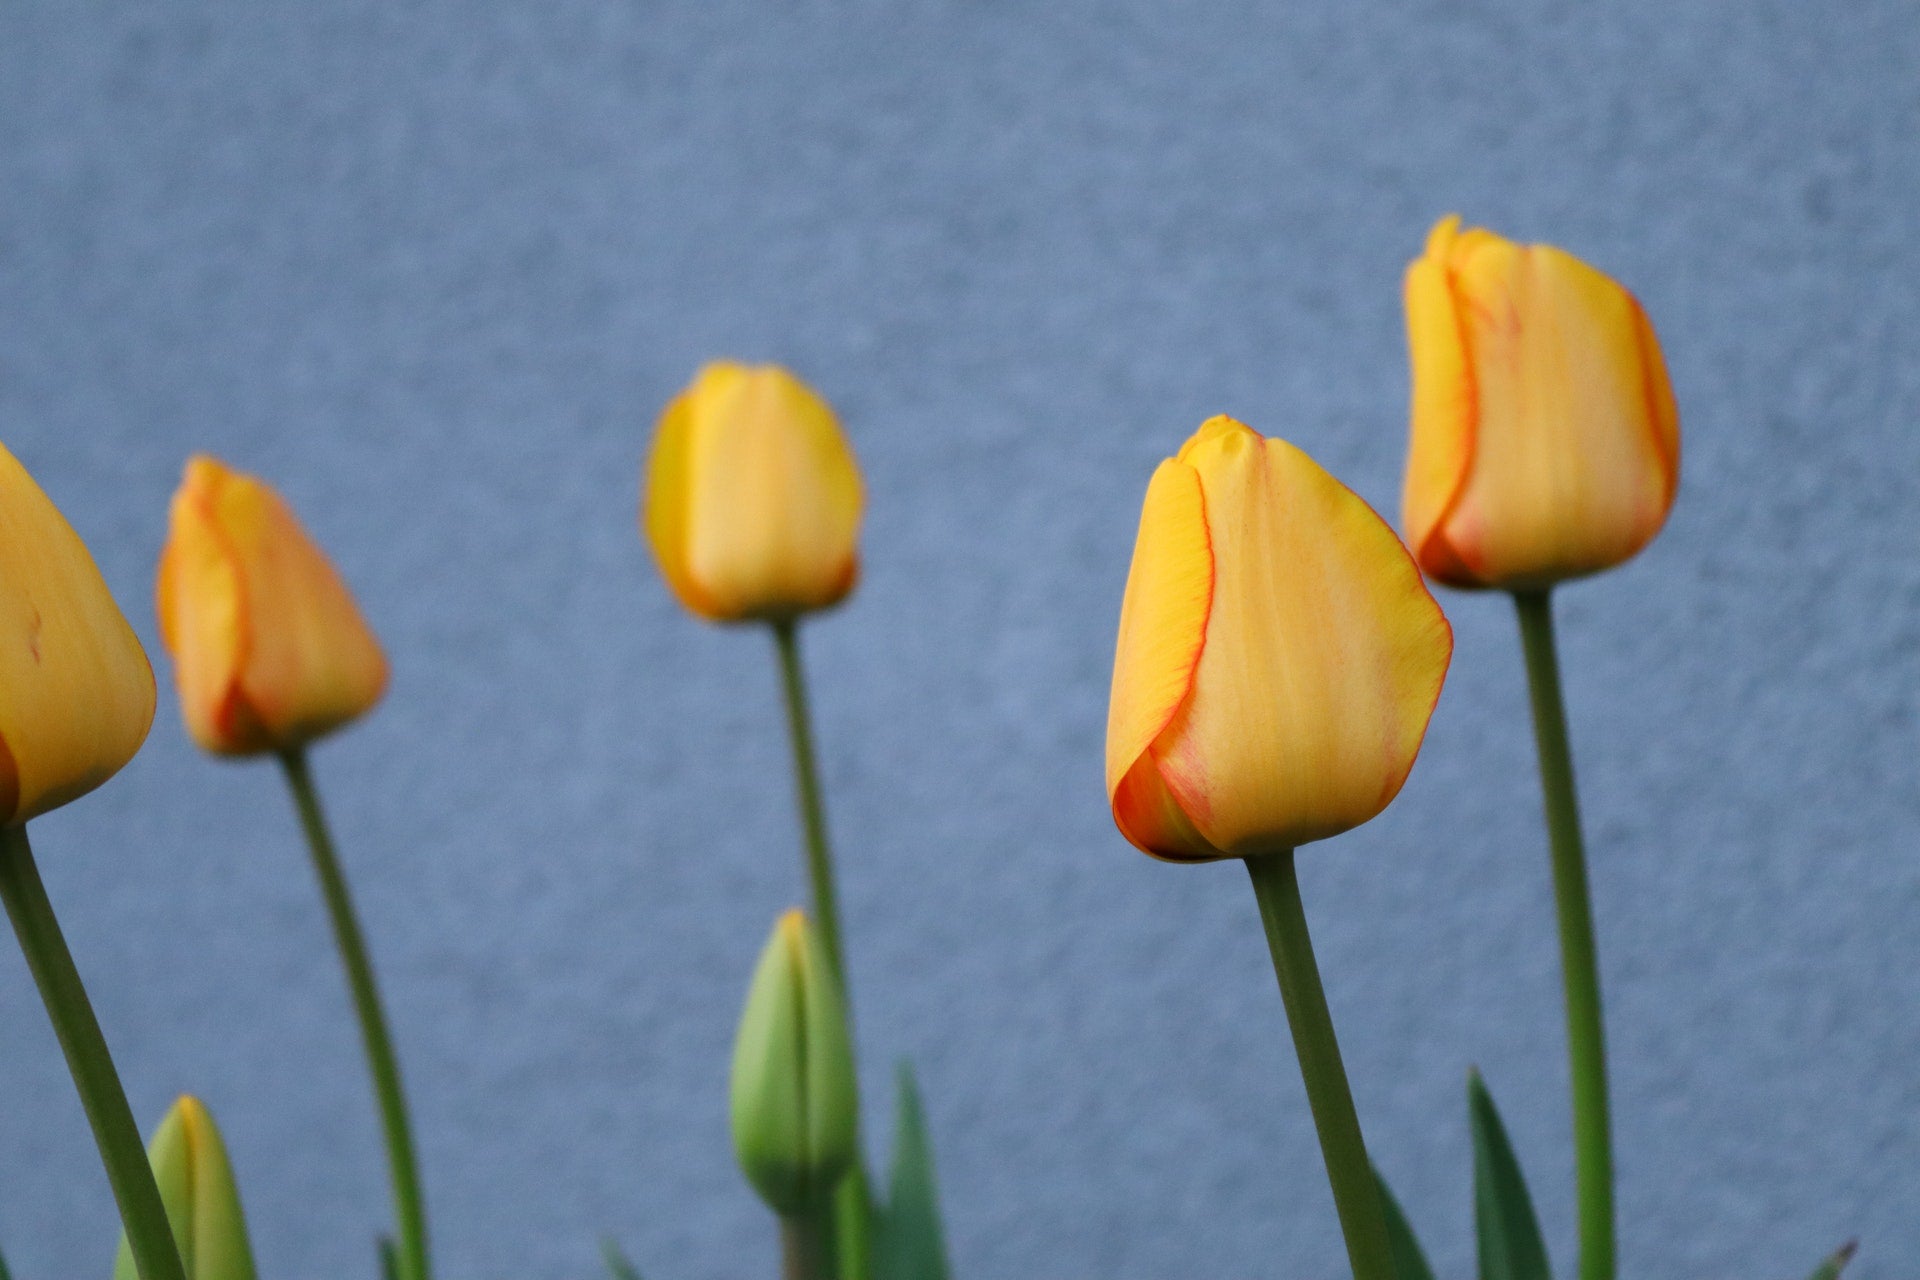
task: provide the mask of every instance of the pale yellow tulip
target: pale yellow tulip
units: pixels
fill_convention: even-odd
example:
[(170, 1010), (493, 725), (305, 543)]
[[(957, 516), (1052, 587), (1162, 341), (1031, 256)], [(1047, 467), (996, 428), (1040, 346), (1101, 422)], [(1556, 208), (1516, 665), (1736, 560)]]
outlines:
[(864, 494), (856, 462), (828, 404), (794, 375), (778, 367), (719, 362), (704, 367), (691, 385), (670, 403), (660, 419), (645, 478), (643, 526), (667, 583), (686, 609), (711, 621), (782, 620), (835, 605), (851, 591), (858, 574), (857, 540)]
[(1108, 723), (1106, 778), (1116, 824), (1142, 851), (1171, 860), (1201, 860), (1275, 852), (1340, 833), (1372, 818), (1396, 795), (1414, 761), (1451, 657), (1451, 630), (1403, 545), (1366, 504), (1293, 445), (1261, 436), (1232, 418), (1215, 417), (1157, 470), (1148, 489), (1121, 616)]
[(1676, 492), (1679, 464), (1678, 414), (1659, 344), (1637, 300), (1616, 282), (1563, 251), (1546, 245), (1521, 246), (1483, 229), (1461, 230), (1457, 216), (1436, 225), (1424, 253), (1406, 272), (1405, 297), (1412, 369), (1411, 440), (1402, 511), (1407, 535), (1422, 568), (1437, 580), (1456, 586), (1534, 589), (1611, 567), (1633, 556), (1661, 530)]

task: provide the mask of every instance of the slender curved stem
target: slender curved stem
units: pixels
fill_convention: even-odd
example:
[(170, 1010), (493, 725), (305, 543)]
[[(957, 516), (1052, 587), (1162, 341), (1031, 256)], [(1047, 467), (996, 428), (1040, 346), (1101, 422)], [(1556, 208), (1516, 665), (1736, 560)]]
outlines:
[(845, 995), (845, 969), (842, 954), (837, 889), (825, 818), (822, 791), (818, 778), (809, 705), (799, 651), (796, 624), (790, 619), (772, 623), (779, 657), (798, 797), (804, 833), (806, 858), (814, 909), (814, 922)]
[(294, 748), (279, 755), (300, 817), (348, 983), (372, 1078), (386, 1146), (396, 1221), (398, 1280), (430, 1280), (424, 1206), (400, 1073), (364, 936), (328, 829), (303, 749)]
[(1395, 1280), (1386, 1218), (1364, 1142), (1312, 948), (1291, 850), (1246, 858), (1285, 1007), (1355, 1280)]
[(184, 1280), (184, 1272), (165, 1208), (119, 1076), (35, 864), (24, 825), (0, 831), (0, 896), (47, 1010), (92, 1130), (122, 1219), (129, 1247), (142, 1280)]
[(783, 1280), (830, 1280), (832, 1272), (821, 1231), (822, 1215), (804, 1213), (780, 1218), (783, 1266), (782, 1270)]
[[(813, 918), (838, 982), (851, 1033), (852, 1008), (843, 956), (837, 890), (813, 743), (813, 733), (795, 620), (782, 618), (771, 623), (778, 654), (813, 905)], [(837, 1259), (837, 1274), (844, 1280), (868, 1280), (871, 1268), (870, 1224), (872, 1211), (863, 1157), (859, 1157), (834, 1194), (825, 1248), (829, 1257)]]
[(1549, 838), (1561, 947), (1568, 1037), (1577, 1181), (1581, 1280), (1614, 1280), (1615, 1229), (1608, 1087), (1601, 992), (1588, 878), (1548, 590), (1514, 593), (1526, 664)]

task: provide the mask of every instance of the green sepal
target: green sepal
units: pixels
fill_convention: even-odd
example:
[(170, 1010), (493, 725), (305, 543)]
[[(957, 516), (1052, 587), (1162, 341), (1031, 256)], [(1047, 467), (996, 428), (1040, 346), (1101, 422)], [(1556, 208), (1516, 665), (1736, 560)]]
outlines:
[(1468, 1080), (1469, 1108), (1474, 1151), (1475, 1210), (1480, 1280), (1551, 1280), (1550, 1265), (1538, 1221), (1518, 1162), (1491, 1097), (1477, 1070), (1472, 1070)]
[(896, 1117), (888, 1200), (884, 1208), (876, 1212), (875, 1280), (949, 1280), (950, 1272), (939, 1205), (932, 1147), (912, 1066), (904, 1061), (898, 1066)]
[[(256, 1280), (256, 1272), (239, 1195), (226, 1148), (211, 1113), (196, 1098), (183, 1095), (167, 1113), (149, 1144), (148, 1154), (187, 1280)], [(114, 1280), (140, 1280), (129, 1243), (123, 1233), (115, 1263)]]
[(1400, 1205), (1376, 1165), (1373, 1171), (1386, 1222), (1395, 1280), (1434, 1280), (1434, 1274)]
[(1852, 1258), (1857, 1250), (1857, 1241), (1849, 1241), (1827, 1258), (1810, 1276), (1808, 1280), (1839, 1280), (1842, 1270)]
[(627, 1258), (617, 1243), (610, 1236), (602, 1239), (601, 1246), (603, 1257), (612, 1280), (641, 1280), (639, 1272)]

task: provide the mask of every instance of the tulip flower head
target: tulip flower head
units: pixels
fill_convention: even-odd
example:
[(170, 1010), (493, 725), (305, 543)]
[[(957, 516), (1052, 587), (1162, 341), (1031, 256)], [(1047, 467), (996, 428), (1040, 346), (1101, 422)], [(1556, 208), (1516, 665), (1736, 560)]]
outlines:
[(1678, 413), (1658, 342), (1642, 309), (1630, 293), (1599, 271), (1551, 245), (1519, 245), (1481, 228), (1461, 231), (1459, 217), (1447, 217), (1433, 229), (1424, 254), (1408, 267), (1404, 289), (1412, 368), (1411, 441), (1404, 495), (1404, 523), (1420, 567), (1437, 580), (1456, 586), (1532, 589), (1618, 565), (1643, 548), (1661, 529), (1676, 493), (1679, 463)]
[(12, 454), (0, 445), (0, 691), (0, 826), (15, 826), (81, 796), (111, 777), (133, 757), (147, 736), (155, 706), (154, 677), (146, 655), (79, 537)]
[(380, 647), (339, 575), (281, 498), (262, 482), (201, 455), (190, 460), (171, 507), (170, 535), (158, 568), (157, 603), (162, 640), (173, 656), (183, 718), (196, 743), (218, 755), (245, 755), (294, 749), (361, 716), (380, 700), (389, 674)]
[(864, 499), (858, 466), (828, 404), (786, 369), (720, 362), (707, 365), (661, 415), (647, 469), (642, 524), (668, 585), (687, 610), (710, 621), (781, 620), (835, 605), (851, 591), (858, 574), (857, 539)]
[(818, 1207), (853, 1164), (857, 1101), (851, 1045), (837, 980), (821, 942), (805, 915), (795, 908), (780, 918), (757, 966), (737, 1036), (731, 1076), (731, 1119), (737, 1159), (752, 1185), (776, 1213), (787, 1217)]
[(1403, 545), (1374, 511), (1300, 450), (1226, 417), (1215, 417), (1155, 472), (1147, 492), (1120, 618), (1107, 736), (1106, 780), (1116, 825), (1142, 851), (1168, 860), (1195, 861), (1278, 852), (1349, 829), (1375, 816), (1397, 794), (1417, 754), (1451, 656), (1451, 630)]
[[(187, 1280), (255, 1280), (256, 1271), (240, 1198), (224, 1142), (209, 1110), (193, 1096), (181, 1096), (167, 1114), (149, 1144), (148, 1153)], [(123, 1235), (115, 1268), (115, 1280), (140, 1280), (131, 1249)]]

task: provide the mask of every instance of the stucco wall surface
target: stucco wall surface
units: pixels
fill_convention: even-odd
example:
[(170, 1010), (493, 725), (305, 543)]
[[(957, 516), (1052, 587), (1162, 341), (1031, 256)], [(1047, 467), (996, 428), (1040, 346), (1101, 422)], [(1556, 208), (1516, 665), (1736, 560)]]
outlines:
[[(770, 1275), (773, 1232), (730, 1160), (723, 1077), (747, 973), (774, 915), (803, 891), (770, 645), (684, 617), (659, 582), (635, 530), (638, 469), (655, 413), (709, 356), (787, 362), (838, 405), (870, 483), (864, 583), (847, 608), (806, 628), (845, 902), (870, 1128), (884, 1131), (894, 1059), (920, 1066), (961, 1277), (1334, 1277), (1344, 1255), (1243, 872), (1152, 864), (1113, 832), (1099, 778), (1112, 633), (1146, 477), (1203, 417), (1224, 410), (1305, 447), (1383, 511), (1396, 511), (1407, 407), (1399, 273), (1441, 213), (1567, 246), (1631, 286), (1664, 338), (1684, 419), (1683, 491), (1666, 534), (1629, 568), (1562, 592), (1561, 617), (1614, 1053), (1624, 1275), (1787, 1278), (1857, 1233), (1860, 1280), (1920, 1274), (1920, 503), (1920, 21), (1910, 3), (1050, 3), (19, 2), (0, 9), (0, 433), (85, 535), (168, 680), (149, 601), (168, 497), (188, 453), (206, 449), (277, 483), (335, 557), (389, 648), (395, 683), (380, 713), (315, 754), (399, 1027), (444, 1276), (549, 1280), (597, 1275), (596, 1237), (616, 1233), (652, 1278)], [(34, 828), (41, 862), (144, 1124), (187, 1088), (215, 1107), (244, 1183), (265, 1274), (294, 1280), (370, 1276), (386, 1191), (357, 1043), (296, 828), (273, 769), (200, 757), (165, 699), (149, 746), (118, 781)], [(1502, 599), (1447, 593), (1458, 654), (1421, 763), (1381, 821), (1301, 855), (1308, 906), (1372, 1148), (1448, 1276), (1472, 1271), (1463, 1074), (1477, 1062), (1501, 1100), (1563, 1270), (1571, 1267), (1572, 1211), (1556, 949), (1517, 643)], [(23, 963), (0, 946), (0, 1237), (19, 1280), (105, 1275), (116, 1231), (104, 1179)]]

